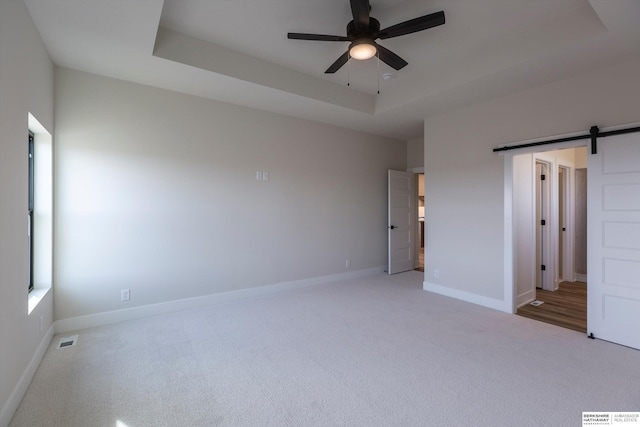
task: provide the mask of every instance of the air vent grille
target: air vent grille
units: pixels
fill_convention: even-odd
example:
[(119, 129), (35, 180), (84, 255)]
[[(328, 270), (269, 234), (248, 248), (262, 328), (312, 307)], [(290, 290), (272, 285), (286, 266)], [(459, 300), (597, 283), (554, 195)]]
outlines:
[(78, 339), (78, 335), (73, 335), (73, 336), (61, 338), (58, 344), (57, 348), (60, 349), (65, 348), (72, 347), (76, 345)]

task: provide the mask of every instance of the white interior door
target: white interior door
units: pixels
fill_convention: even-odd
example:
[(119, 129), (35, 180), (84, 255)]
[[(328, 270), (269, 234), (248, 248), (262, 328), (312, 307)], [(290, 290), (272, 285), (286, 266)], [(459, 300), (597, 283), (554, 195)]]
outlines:
[(535, 183), (536, 187), (535, 198), (535, 208), (536, 214), (535, 218), (536, 230), (536, 264), (535, 268), (536, 274), (536, 288), (543, 289), (544, 285), (544, 278), (541, 266), (545, 263), (544, 258), (544, 251), (543, 247), (544, 235), (543, 228), (540, 222), (544, 219), (543, 200), (543, 182), (541, 178), (544, 174), (543, 169), (545, 165), (539, 162), (536, 162), (536, 170)]
[(549, 173), (552, 165), (542, 161), (536, 161), (536, 198), (535, 202), (536, 206), (536, 263), (535, 267), (536, 275), (536, 288), (547, 290), (555, 290), (549, 277), (553, 277), (553, 265), (551, 262), (551, 245), (550, 226), (549, 221), (550, 217), (551, 195), (549, 181)]
[(588, 265), (589, 273), (588, 296), (588, 333), (597, 338), (640, 349), (640, 132), (609, 137), (599, 141), (597, 154), (589, 156), (587, 181), (588, 227)]
[(414, 174), (409, 172), (388, 170), (388, 177), (388, 273), (393, 274), (413, 269), (415, 255), (413, 238), (415, 231), (414, 218), (418, 216), (414, 209), (414, 193), (413, 188)]

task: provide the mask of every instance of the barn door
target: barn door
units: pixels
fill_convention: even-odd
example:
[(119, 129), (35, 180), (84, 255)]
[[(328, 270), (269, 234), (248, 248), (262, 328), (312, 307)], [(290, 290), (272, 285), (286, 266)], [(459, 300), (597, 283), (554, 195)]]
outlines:
[(588, 157), (588, 237), (588, 333), (597, 338), (640, 349), (640, 132), (608, 137), (598, 144), (598, 152)]

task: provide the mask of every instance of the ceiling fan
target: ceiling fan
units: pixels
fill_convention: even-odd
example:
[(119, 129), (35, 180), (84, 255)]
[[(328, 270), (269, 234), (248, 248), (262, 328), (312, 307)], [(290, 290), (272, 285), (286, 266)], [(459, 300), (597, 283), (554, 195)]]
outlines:
[(379, 21), (370, 16), (370, 8), (369, 0), (350, 0), (353, 19), (347, 26), (347, 36), (340, 36), (300, 33), (288, 33), (288, 39), (320, 41), (347, 41), (351, 42), (349, 49), (328, 68), (324, 73), (334, 73), (342, 67), (351, 58), (362, 60), (376, 56), (397, 71), (409, 64), (396, 54), (375, 42), (378, 38), (382, 40), (425, 30), (445, 23), (445, 16), (443, 11), (437, 12), (400, 23), (381, 30)]

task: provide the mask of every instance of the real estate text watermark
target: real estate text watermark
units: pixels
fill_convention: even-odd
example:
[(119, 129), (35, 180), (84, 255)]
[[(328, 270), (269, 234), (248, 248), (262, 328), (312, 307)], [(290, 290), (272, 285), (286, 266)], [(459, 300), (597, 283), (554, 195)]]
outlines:
[(634, 427), (636, 426), (640, 427), (640, 412), (582, 412), (582, 427), (593, 426), (617, 426)]

